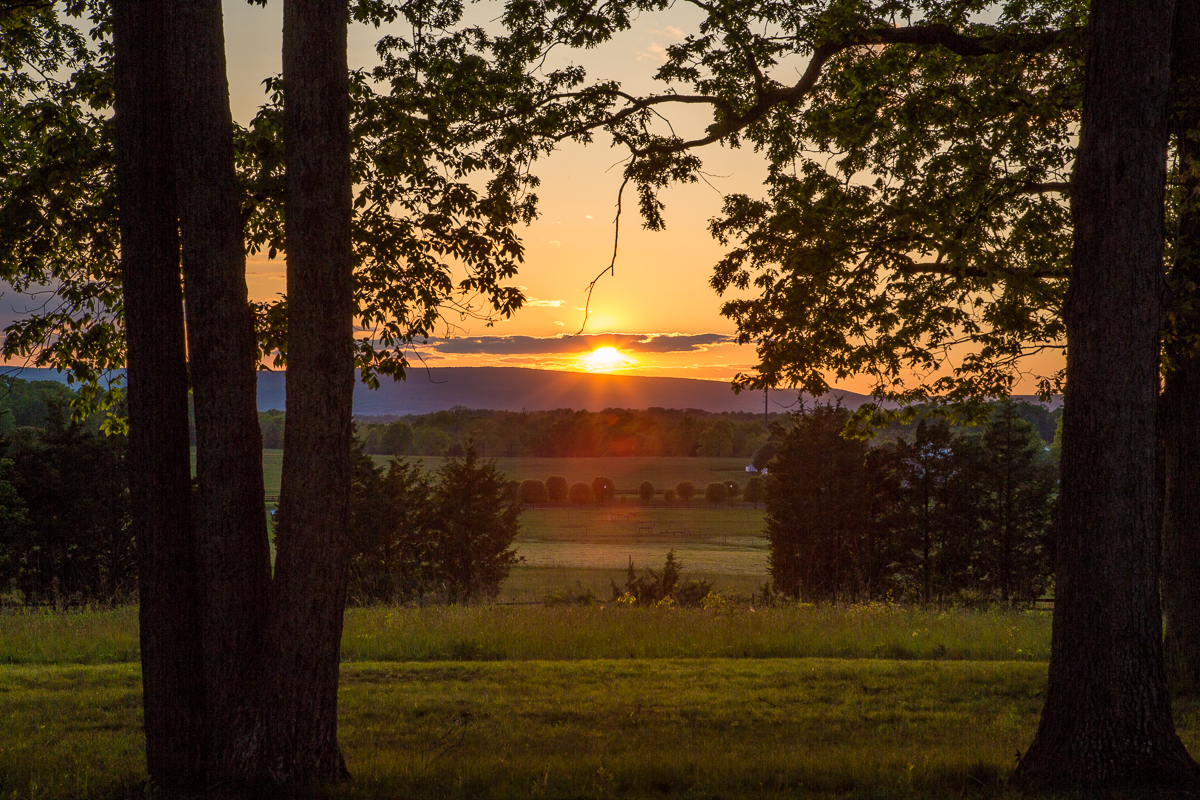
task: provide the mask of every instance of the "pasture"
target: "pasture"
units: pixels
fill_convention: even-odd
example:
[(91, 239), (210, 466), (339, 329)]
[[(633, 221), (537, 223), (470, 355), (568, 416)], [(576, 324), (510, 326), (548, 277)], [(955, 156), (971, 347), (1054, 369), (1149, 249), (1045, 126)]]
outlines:
[[(1049, 642), (1049, 615), (1038, 612), (932, 612), (886, 606), (731, 608), (720, 611), (608, 608), (374, 608), (349, 610), (344, 643), (339, 735), (355, 782), (325, 797), (550, 798), (669, 797), (706, 798), (947, 798), (1008, 796), (1003, 780), (1036, 729)], [(0, 613), (0, 798), (142, 797), (145, 793), (135, 608), (72, 614)], [(1200, 749), (1195, 705), (1179, 704), (1175, 714), (1187, 746)]]
[[(608, 477), (614, 481), (619, 491), (636, 491), (642, 481), (649, 480), (659, 492), (673, 488), (681, 481), (692, 480), (701, 496), (706, 485), (713, 481), (734, 480), (743, 485), (748, 477), (744, 470), (747, 458), (640, 458), (523, 458), (495, 458), (498, 469), (510, 480), (545, 479), (551, 476), (563, 476), (570, 482), (590, 482), (596, 477)], [(283, 450), (263, 450), (264, 489), (267, 496), (277, 496), (279, 492)], [(445, 457), (402, 457), (428, 471), (436, 471), (445, 461)], [(375, 455), (374, 460), (385, 467), (392, 457)]]

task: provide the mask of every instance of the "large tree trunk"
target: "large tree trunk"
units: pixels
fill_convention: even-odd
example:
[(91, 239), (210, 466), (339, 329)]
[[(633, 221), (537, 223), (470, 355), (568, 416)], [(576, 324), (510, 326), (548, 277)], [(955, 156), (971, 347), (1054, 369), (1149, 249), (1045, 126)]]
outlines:
[(215, 785), (227, 782), (232, 774), (233, 739), (240, 735), (235, 720), (247, 698), (251, 679), (259, 669), (268, 602), (270, 571), (256, 396), (256, 341), (246, 287), (244, 245), (238, 202), (220, 0), (182, 0), (171, 5), (171, 69), (174, 94), (173, 115), (177, 186), (196, 426), (198, 495), (196, 513), (200, 569), (204, 588), (203, 627), (204, 668), (208, 714), (208, 781)]
[(345, 600), (351, 475), (351, 404), (354, 384), (352, 310), (351, 192), (348, 73), (346, 51), (348, 8), (346, 0), (285, 0), (284, 13), (283, 77), (286, 160), (285, 200), (288, 306), (288, 401), (271, 621), (266, 743), (273, 755), (268, 760), (273, 782), (293, 785), (337, 781), (347, 776), (336, 733), (340, 647)]
[(147, 0), (119, 0), (114, 3), (116, 142), (129, 416), (129, 474), (133, 525), (137, 534), (139, 565), (139, 618), (147, 763), (150, 779), (163, 788), (182, 789), (199, 785), (203, 746), (204, 706), (198, 614), (200, 602), (192, 521), (187, 412), (187, 377), (169, 116), (171, 96), (166, 71), (161, 68), (168, 54), (163, 5)]
[(1172, 70), (1172, 123), (1177, 149), (1181, 190), (1174, 261), (1168, 277), (1173, 293), (1165, 346), (1166, 364), (1160, 422), (1165, 460), (1165, 491), (1162, 533), (1162, 595), (1165, 624), (1165, 652), (1167, 671), (1173, 691), (1191, 695), (1200, 693), (1200, 352), (1200, 298), (1195, 287), (1200, 286), (1200, 48), (1200, 0), (1178, 0), (1173, 35)]
[(1080, 142), (1072, 188), (1074, 239), (1072, 278), (1064, 310), (1069, 342), (1063, 434), (1060, 532), (1051, 658), (1045, 705), (1035, 740), (1018, 765), (1018, 778), (1030, 784), (1088, 787), (1123, 785), (1195, 786), (1200, 780), (1200, 768), (1191, 760), (1174, 730), (1164, 667), (1158, 585), (1158, 533), (1155, 526), (1154, 453), (1160, 332), (1163, 316), (1162, 241), (1172, 0), (1094, 0), (1090, 13)]

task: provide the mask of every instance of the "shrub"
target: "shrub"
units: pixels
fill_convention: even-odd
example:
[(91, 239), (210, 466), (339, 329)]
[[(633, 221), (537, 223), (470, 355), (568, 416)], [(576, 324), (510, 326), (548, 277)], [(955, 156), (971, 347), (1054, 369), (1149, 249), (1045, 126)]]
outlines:
[(597, 477), (592, 480), (591, 488), (597, 502), (605, 502), (610, 501), (614, 498), (616, 489), (614, 482), (610, 479), (606, 477)]
[(530, 479), (523, 481), (520, 485), (519, 494), (519, 498), (522, 504), (529, 505), (541, 505), (549, 502), (549, 496), (546, 485), (542, 481)]
[(639, 487), (639, 496), (643, 502), (649, 502), (653, 499), (655, 492), (653, 484), (649, 481), (643, 481)]
[(569, 489), (569, 498), (571, 503), (577, 505), (592, 504), (595, 500), (593, 489), (587, 483), (580, 482), (571, 485)]
[(563, 504), (567, 502), (569, 488), (567, 480), (563, 477), (559, 476), (552, 476), (547, 479), (545, 483), (548, 495), (549, 501), (554, 504)]
[(731, 500), (737, 497), (741, 492), (741, 487), (736, 481), (728, 480), (723, 482), (726, 486), (728, 490), (728, 496)]
[(622, 590), (612, 581), (612, 601), (622, 605), (668, 607), (672, 605), (699, 607), (712, 590), (709, 581), (682, 579), (682, 564), (671, 549), (667, 555), (663, 569), (659, 573), (647, 567), (642, 575), (638, 574), (630, 557), (627, 569), (625, 585)]
[(744, 498), (747, 502), (751, 502), (757, 504), (765, 499), (765, 482), (763, 478), (756, 476), (749, 479), (745, 488), (744, 494)]
[(675, 491), (669, 489), (664, 491), (664, 501), (668, 504), (673, 503), (676, 498)]
[(520, 489), (521, 483), (515, 480), (511, 480), (506, 483), (504, 494), (504, 500), (510, 504), (514, 504), (520, 502)]
[(681, 481), (676, 488), (676, 492), (680, 499), (686, 502), (690, 501), (695, 496), (695, 485), (690, 481)]
[(715, 504), (726, 502), (729, 498), (729, 488), (726, 483), (720, 482), (712, 482), (706, 488), (705, 493), (705, 497), (708, 502)]

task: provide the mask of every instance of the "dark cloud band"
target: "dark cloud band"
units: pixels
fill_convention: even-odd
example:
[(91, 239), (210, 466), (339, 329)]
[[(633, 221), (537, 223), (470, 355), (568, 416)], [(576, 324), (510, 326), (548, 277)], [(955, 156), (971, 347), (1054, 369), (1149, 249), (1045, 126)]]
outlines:
[(519, 336), (488, 336), (447, 339), (430, 339), (428, 345), (442, 354), (494, 354), (503, 355), (570, 354), (586, 353), (601, 347), (613, 347), (624, 352), (639, 353), (697, 352), (716, 345), (734, 343), (734, 337), (720, 334), (624, 334), (606, 333), (545, 337)]

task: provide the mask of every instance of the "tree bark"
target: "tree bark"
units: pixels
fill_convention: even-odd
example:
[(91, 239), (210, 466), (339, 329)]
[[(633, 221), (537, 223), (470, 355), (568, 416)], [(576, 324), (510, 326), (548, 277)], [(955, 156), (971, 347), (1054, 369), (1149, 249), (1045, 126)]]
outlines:
[(1200, 330), (1200, 301), (1195, 287), (1200, 285), (1200, 75), (1200, 0), (1178, 0), (1173, 35), (1172, 64), (1172, 127), (1176, 142), (1181, 191), (1174, 259), (1168, 280), (1173, 290), (1167, 340), (1160, 424), (1164, 455), (1165, 491), (1162, 531), (1162, 594), (1165, 629), (1164, 645), (1168, 678), (1174, 691), (1190, 695), (1200, 693), (1200, 353), (1196, 353)]
[(171, 94), (163, 64), (168, 57), (165, 15), (161, 4), (144, 0), (118, 0), (113, 7), (117, 168), (129, 415), (129, 473), (132, 521), (137, 534), (139, 569), (139, 619), (147, 764), (150, 777), (160, 787), (186, 790), (200, 785), (205, 711), (198, 618), (200, 601), (191, 510), (186, 359), (170, 123)]
[(346, 47), (348, 8), (346, 0), (285, 0), (284, 13), (283, 77), (286, 156), (285, 202), (288, 306), (288, 399), (276, 561), (272, 592), (266, 744), (273, 783), (296, 785), (331, 782), (349, 777), (337, 742), (336, 719), (341, 637), (346, 588), (351, 475), (351, 404), (354, 385), (349, 87)]
[(237, 724), (260, 663), (269, 594), (270, 560), (263, 501), (262, 449), (256, 398), (256, 341), (245, 279), (244, 243), (238, 201), (220, 0), (183, 0), (170, 6), (175, 171), (181, 234), (196, 430), (198, 492), (196, 502), (199, 561), (204, 590), (202, 629), (208, 720), (207, 779), (212, 786), (228, 782), (236, 772), (234, 740), (242, 735)]
[(1154, 452), (1160, 333), (1163, 317), (1162, 242), (1168, 93), (1173, 0), (1094, 0), (1090, 11), (1080, 140), (1072, 189), (1074, 236), (1072, 277), (1064, 308), (1069, 343), (1061, 468), (1061, 530), (1058, 544), (1056, 600), (1046, 701), (1035, 740), (1018, 765), (1017, 778), (1028, 785), (1090, 787), (1123, 785), (1192, 787), (1200, 783), (1200, 770), (1175, 734), (1164, 667), (1158, 586), (1158, 532), (1155, 525)]

